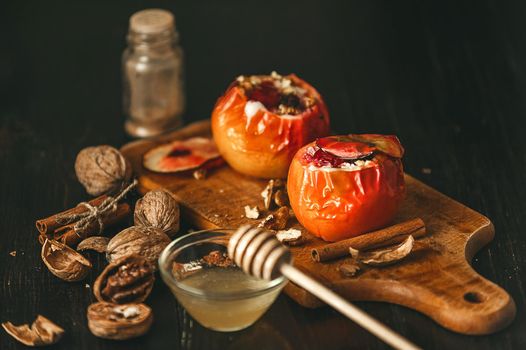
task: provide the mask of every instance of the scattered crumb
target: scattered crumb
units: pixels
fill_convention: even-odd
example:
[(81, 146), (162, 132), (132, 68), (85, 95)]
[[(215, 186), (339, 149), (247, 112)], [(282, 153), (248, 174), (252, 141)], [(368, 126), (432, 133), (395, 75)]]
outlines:
[(360, 266), (358, 264), (352, 263), (344, 263), (338, 267), (338, 269), (343, 277), (355, 277), (360, 270)]
[(247, 204), (244, 208), (246, 217), (252, 219), (258, 219), (259, 217), (259, 211), (257, 207), (258, 206), (256, 206), (252, 208), (248, 205)]
[(297, 229), (291, 228), (292, 229), (285, 230), (281, 230), (276, 233), (276, 237), (280, 242), (285, 243), (294, 243), (302, 239), (302, 235), (301, 231)]
[(206, 169), (198, 169), (193, 172), (193, 177), (198, 180), (201, 180), (206, 178), (207, 173)]
[(9, 254), (14, 257), (16, 256), (17, 252), (15, 249), (13, 252), (12, 250)]
[(220, 216), (218, 214), (214, 214), (214, 217), (218, 218)]
[(422, 168), (421, 171), (422, 173), (427, 175), (432, 173), (432, 169), (430, 168)]
[(224, 189), (220, 189), (219, 192), (220, 193), (224, 193)]
[(85, 284), (85, 288), (88, 288), (89, 290), (90, 286), (89, 284)]
[(282, 207), (276, 211), (272, 214), (269, 214), (265, 219), (261, 221), (258, 227), (262, 227), (273, 230), (282, 230), (286, 227), (289, 217), (289, 207)]

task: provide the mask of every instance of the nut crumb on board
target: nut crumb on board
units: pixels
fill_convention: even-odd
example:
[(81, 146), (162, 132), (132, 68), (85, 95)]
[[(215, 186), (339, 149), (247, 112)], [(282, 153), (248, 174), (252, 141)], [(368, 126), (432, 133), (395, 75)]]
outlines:
[(257, 206), (252, 208), (248, 205), (247, 204), (244, 208), (245, 212), (245, 217), (252, 219), (258, 219), (259, 217), (259, 211), (257, 207)]
[(344, 263), (338, 267), (339, 272), (340, 272), (343, 277), (355, 277), (358, 273), (360, 271), (360, 267), (358, 264), (354, 263)]
[(14, 257), (16, 256), (17, 252), (15, 249), (13, 252), (12, 250), (9, 254)]
[(292, 244), (299, 243), (302, 239), (302, 234), (300, 230), (292, 228), (291, 228), (287, 230), (280, 230), (276, 233), (276, 237), (280, 242), (288, 244)]

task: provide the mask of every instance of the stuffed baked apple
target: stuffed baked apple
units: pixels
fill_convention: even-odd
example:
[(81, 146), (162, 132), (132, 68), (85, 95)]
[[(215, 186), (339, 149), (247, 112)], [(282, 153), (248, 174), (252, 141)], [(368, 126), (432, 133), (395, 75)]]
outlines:
[(319, 93), (310, 85), (295, 75), (282, 76), (274, 72), (270, 75), (241, 76), (233, 82), (222, 97), (217, 101), (212, 114), (212, 129), (215, 142), (222, 156), (235, 170), (248, 175), (264, 178), (286, 178), (290, 163), (295, 153), (304, 145), (328, 134), (329, 130), (329, 115), (325, 104)]
[(292, 161), (288, 175), (287, 187), (291, 206), (299, 222), (313, 234), (327, 241), (336, 241), (348, 238), (386, 226), (394, 217), (404, 196), (405, 188), (403, 169), (401, 160), (404, 150), (396, 136), (364, 134), (360, 135), (333, 136), (321, 138), (299, 150)]

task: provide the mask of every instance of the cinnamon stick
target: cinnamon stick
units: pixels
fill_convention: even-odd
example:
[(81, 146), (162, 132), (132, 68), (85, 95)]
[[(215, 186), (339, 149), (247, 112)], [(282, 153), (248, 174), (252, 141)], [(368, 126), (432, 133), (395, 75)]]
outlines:
[[(88, 210), (85, 206), (80, 205), (69, 209), (46, 218), (40, 219), (36, 221), (36, 227), (40, 234), (45, 235), (53, 232), (64, 225), (59, 223), (59, 218), (67, 216), (74, 214), (80, 214)], [(93, 206), (98, 206), (104, 202), (108, 197), (108, 195), (102, 195), (91, 200), (87, 202)]]
[[(77, 232), (75, 229), (75, 223), (73, 223), (59, 227), (48, 233), (41, 233), (39, 240), (42, 244), (45, 240), (45, 238), (57, 240), (69, 246), (74, 246), (82, 240), (99, 232), (99, 225), (97, 220), (94, 220), (88, 227), (81, 232)], [(126, 203), (119, 203), (115, 211), (102, 216), (101, 220), (105, 228), (118, 223), (128, 217), (131, 211), (130, 205)]]
[(415, 238), (424, 236), (426, 233), (425, 225), (422, 219), (417, 218), (355, 237), (326, 245), (312, 249), (311, 256), (314, 261), (321, 262), (342, 257), (349, 255), (349, 247), (359, 250), (367, 250), (397, 244), (403, 241), (409, 234)]

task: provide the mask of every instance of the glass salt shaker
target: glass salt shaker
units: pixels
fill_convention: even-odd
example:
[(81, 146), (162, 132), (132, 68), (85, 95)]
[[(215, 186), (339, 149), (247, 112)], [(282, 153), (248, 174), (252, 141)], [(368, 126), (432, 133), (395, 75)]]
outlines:
[(126, 116), (125, 129), (128, 134), (135, 137), (148, 137), (157, 135), (180, 126), (185, 105), (185, 100), (183, 82), (183, 53), (181, 48), (178, 44), (178, 34), (175, 28), (174, 17), (170, 12), (159, 9), (148, 9), (135, 13), (130, 19), (128, 38), (128, 48), (124, 51), (122, 60), (123, 74), (123, 97), (124, 111)]

